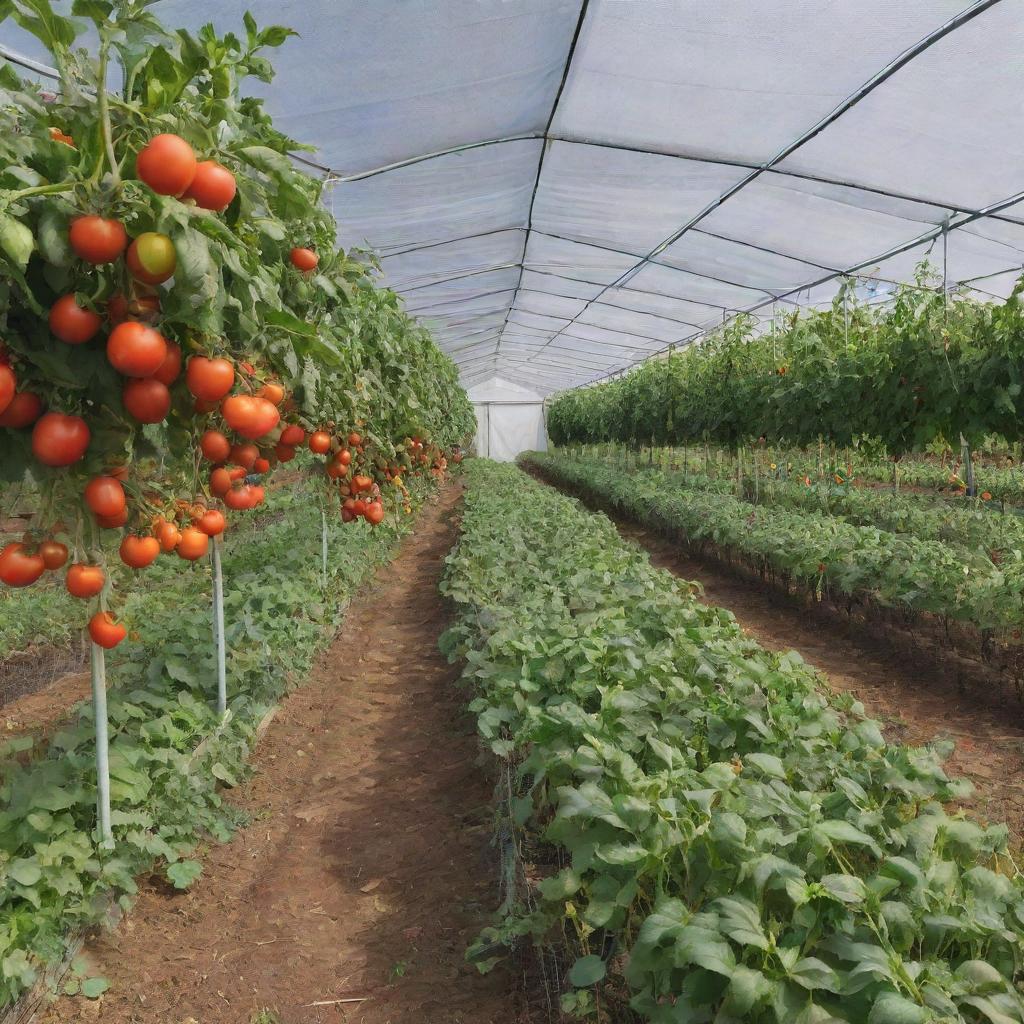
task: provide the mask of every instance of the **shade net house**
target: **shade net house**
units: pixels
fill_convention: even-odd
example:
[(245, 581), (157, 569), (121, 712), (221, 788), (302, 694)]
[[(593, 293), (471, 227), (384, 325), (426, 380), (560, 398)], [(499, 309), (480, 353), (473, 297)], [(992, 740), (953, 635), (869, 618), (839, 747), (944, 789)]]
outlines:
[[(287, 22), (301, 37), (282, 48), (273, 85), (257, 84), (282, 130), (317, 148), (297, 157), (323, 175), (343, 245), (373, 250), (384, 277), (457, 362), (469, 388), (498, 377), (542, 396), (605, 379), (659, 352), (692, 344), (741, 310), (767, 321), (790, 308), (829, 303), (846, 280), (867, 280), (883, 295), (927, 257), (947, 285), (965, 284), (979, 296), (1006, 297), (1024, 264), (1024, 107), (1020, 100), (1024, 22), (1017, 0), (818, 3), (603, 0), (454, 0), (447, 2), (206, 3), (166, 0), (161, 14), (184, 26), (235, 25), (247, 8), (261, 21)], [(4, 55), (36, 69), (46, 58), (31, 35), (6, 24), (0, 37)]]

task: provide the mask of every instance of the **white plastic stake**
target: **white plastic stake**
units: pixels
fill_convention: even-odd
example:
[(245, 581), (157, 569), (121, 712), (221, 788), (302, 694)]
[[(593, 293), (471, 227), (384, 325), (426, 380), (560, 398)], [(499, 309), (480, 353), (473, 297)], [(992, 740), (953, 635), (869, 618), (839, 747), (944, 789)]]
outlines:
[(223, 579), (220, 552), (220, 537), (216, 536), (212, 538), (211, 555), (213, 582), (213, 625), (217, 659), (217, 708), (218, 714), (222, 719), (226, 712), (226, 650), (223, 593)]
[(321, 512), (322, 528), (322, 566), (323, 588), (326, 593), (328, 585), (328, 538), (326, 513), (322, 508)]
[(112, 845), (110, 798), (108, 720), (107, 713), (105, 659), (105, 650), (95, 643), (91, 643), (91, 671), (94, 721), (96, 745), (97, 812), (99, 833), (102, 845)]

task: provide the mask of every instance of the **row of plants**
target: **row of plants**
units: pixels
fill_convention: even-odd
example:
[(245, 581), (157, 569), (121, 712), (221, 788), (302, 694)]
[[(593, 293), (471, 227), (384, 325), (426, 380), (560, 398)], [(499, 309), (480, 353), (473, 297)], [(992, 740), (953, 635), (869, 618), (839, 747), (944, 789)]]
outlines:
[[(268, 53), (294, 34), (283, 27), (261, 28), (246, 14), (242, 34), (169, 30), (158, 22), (146, 0), (77, 0), (70, 7), (37, 0), (0, 10), (43, 41), (61, 78), (55, 92), (19, 79), (11, 63), (0, 64), (0, 487), (28, 480), (32, 514), (24, 534), (0, 551), (0, 581), (17, 588), (59, 569), (72, 596), (93, 601), (90, 634), (107, 647), (125, 634), (118, 617), (137, 574), (165, 551), (192, 562), (204, 556), (233, 513), (264, 501), (263, 476), (305, 446), (329, 458), (324, 484), (345, 521), (381, 522), (381, 488), (402, 488), (409, 472), (443, 472), (443, 464), (473, 428), (472, 411), (452, 363), (402, 310), (396, 295), (376, 286), (370, 261), (335, 249), (336, 224), (321, 202), (323, 182), (301, 171), (288, 154), (304, 148), (275, 129), (261, 102), (241, 93), (245, 78), (273, 79)], [(73, 46), (89, 23), (99, 42), (95, 55)], [(109, 561), (101, 530), (118, 531), (117, 557)], [(109, 70), (120, 65), (122, 91), (108, 92)]]
[(810, 445), (821, 438), (846, 446), (861, 436), (879, 440), (893, 456), (921, 449), (940, 437), (955, 443), (962, 437), (975, 446), (994, 433), (1014, 442), (1022, 440), (1020, 425), (1024, 411), (1024, 320), (1019, 287), (1005, 303), (989, 304), (939, 290), (927, 267), (920, 268), (915, 284), (901, 287), (884, 307), (857, 302), (851, 281), (842, 288), (830, 308), (779, 315), (768, 332), (759, 331), (753, 317), (740, 315), (696, 346), (645, 363), (619, 379), (560, 395), (550, 406), (547, 422), (550, 438), (559, 445), (608, 441), (663, 444), (712, 441), (732, 446), (764, 437), (772, 444)]
[[(997, 561), (1005, 550), (1024, 551), (1024, 519), (1014, 512), (1004, 513), (982, 501), (954, 502), (924, 499), (921, 495), (854, 487), (839, 471), (830, 478), (815, 478), (784, 471), (775, 463), (766, 463), (760, 472), (753, 470), (749, 462), (725, 475), (708, 475), (691, 467), (686, 470), (676, 461), (657, 462), (657, 486), (667, 490), (683, 488), (736, 496), (752, 504), (833, 515), (855, 526), (876, 526), (883, 530), (986, 552)], [(632, 465), (620, 455), (599, 459), (602, 464), (626, 473), (643, 470), (643, 459)]]
[(698, 545), (706, 543), (735, 555), (762, 574), (778, 576), (820, 597), (840, 598), (843, 604), (858, 600), (916, 615), (923, 613), (965, 625), (982, 640), (982, 650), (988, 652), (995, 639), (1015, 650), (1024, 613), (1024, 551), (1004, 550), (998, 566), (986, 552), (848, 522), (834, 516), (809, 510), (752, 504), (733, 495), (690, 488), (680, 475), (668, 480), (659, 472), (624, 472), (619, 466), (552, 453), (527, 453), (522, 462), (554, 482), (618, 511)]
[[(308, 478), (294, 487), (273, 489), (264, 510), (245, 512), (224, 545), (225, 614), (228, 649), (229, 717), (222, 721), (211, 704), (216, 684), (215, 650), (210, 629), (210, 571), (202, 562), (184, 571), (158, 566), (162, 585), (130, 597), (127, 611), (139, 628), (107, 659), (113, 683), (108, 699), (113, 845), (96, 842), (96, 790), (92, 769), (95, 745), (92, 703), (82, 705), (42, 749), (28, 736), (0, 745), (0, 1004), (8, 1003), (35, 980), (40, 967), (61, 957), (68, 935), (102, 917), (111, 897), (129, 906), (138, 873), (157, 869), (177, 888), (186, 888), (201, 872), (198, 850), (209, 837), (225, 841), (240, 819), (218, 790), (242, 779), (255, 728), (267, 710), (306, 673), (316, 652), (330, 642), (344, 601), (392, 552), (396, 540), (411, 529), (412, 516), (390, 515), (379, 529), (345, 527), (338, 516), (327, 521), (329, 555), (325, 587), (317, 483)], [(418, 509), (435, 484), (416, 480), (408, 500)], [(404, 500), (395, 495), (387, 499), (392, 511)], [(206, 737), (212, 737), (198, 757), (194, 749)]]
[(942, 806), (970, 788), (941, 767), (951, 744), (914, 748), (889, 744), (851, 695), (830, 695), (798, 655), (767, 652), (742, 634), (730, 613), (697, 603), (690, 586), (653, 567), (645, 555), (619, 538), (611, 522), (507, 466), (472, 463), (460, 544), (449, 557), (444, 590), (457, 604), (458, 619), (442, 641), (451, 658), (466, 658), (464, 676), (482, 739), (514, 775), (509, 811), (518, 825), (556, 849), (564, 867), (541, 879), (526, 865), (530, 895), (511, 899), (471, 954), (485, 967), (529, 936), (539, 943), (565, 943), (574, 954), (561, 1007), (575, 1016), (614, 1019), (626, 1001), (639, 1018), (663, 1024), (740, 1021), (755, 1024), (1004, 1024), (1024, 1021), (1024, 1004), (1016, 987), (1024, 961), (1024, 887), (1008, 850), (1006, 827), (980, 825)]

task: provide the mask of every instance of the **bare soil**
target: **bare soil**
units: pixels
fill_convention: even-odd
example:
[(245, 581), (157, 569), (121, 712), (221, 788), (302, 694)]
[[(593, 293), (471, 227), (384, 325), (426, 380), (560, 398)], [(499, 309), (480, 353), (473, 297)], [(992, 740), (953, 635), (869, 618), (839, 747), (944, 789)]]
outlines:
[(176, 893), (156, 878), (144, 883), (134, 909), (119, 929), (90, 939), (85, 955), (112, 986), (98, 1002), (62, 997), (51, 1008), (43, 1024), (101, 1020), (106, 1024), (319, 1024), (336, 1021), (357, 1024), (511, 1024), (518, 1019), (510, 976), (500, 970), (483, 977), (464, 963), (464, 950), (497, 904), (497, 869), (490, 843), (492, 782), (456, 681), (460, 668), (448, 665), (436, 648), (449, 612), (436, 590), (444, 557), (455, 539), (459, 487), (450, 485), (423, 517), (394, 560), (355, 600), (338, 635), (308, 681), (286, 700), (253, 758), (254, 777), (228, 796), (253, 819), (230, 843), (203, 852), (204, 874), (187, 893)]

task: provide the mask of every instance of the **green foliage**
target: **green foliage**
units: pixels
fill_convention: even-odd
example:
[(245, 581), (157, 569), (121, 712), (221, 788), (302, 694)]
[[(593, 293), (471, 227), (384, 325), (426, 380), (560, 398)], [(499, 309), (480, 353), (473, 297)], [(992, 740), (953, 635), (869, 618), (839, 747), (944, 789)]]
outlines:
[[(694, 478), (667, 477), (657, 472), (634, 472), (593, 459), (575, 459), (558, 454), (529, 453), (525, 459), (552, 479), (585, 492), (643, 522), (683, 534), (691, 542), (709, 541), (738, 554), (757, 568), (770, 568), (813, 592), (868, 599), (885, 606), (948, 617), (982, 631), (998, 633), (1008, 640), (1024, 616), (1024, 551), (1019, 547), (1005, 548), (997, 566), (986, 551), (878, 528), (867, 513), (858, 526), (855, 516), (845, 520), (797, 502), (755, 505), (720, 490), (703, 490)], [(934, 517), (915, 517), (941, 530)]]
[(985, 305), (956, 295), (949, 298), (921, 286), (931, 283), (926, 269), (920, 271), (917, 285), (901, 288), (888, 306), (873, 308), (840, 295), (829, 309), (791, 314), (768, 333), (755, 334), (753, 318), (741, 316), (701, 344), (663, 359), (650, 360), (618, 380), (562, 395), (553, 402), (548, 415), (548, 431), (556, 445), (608, 441), (678, 444), (686, 440), (711, 440), (734, 446), (763, 436), (773, 443), (807, 444), (822, 436), (842, 445), (861, 435), (881, 439), (893, 454), (921, 448), (938, 437), (957, 439), (962, 434), (973, 443), (992, 432), (1017, 440), (1024, 407), (1024, 324), (1019, 289), (1002, 305)]
[[(38, 964), (60, 956), (67, 933), (102, 916), (105, 893), (130, 901), (137, 873), (160, 866), (173, 887), (185, 889), (202, 871), (193, 854), (200, 838), (228, 839), (238, 817), (217, 791), (220, 783), (235, 784), (246, 776), (245, 761), (261, 717), (308, 669), (316, 652), (329, 641), (337, 624), (340, 604), (390, 552), (411, 521), (391, 508), (383, 525), (343, 524), (336, 513), (329, 517), (329, 583), (325, 591), (321, 582), (321, 525), (314, 485), (308, 481), (298, 487), (272, 490), (267, 509), (241, 515), (225, 539), (224, 568), (230, 722), (221, 728), (215, 711), (216, 665), (210, 622), (210, 576), (207, 564), (174, 570), (175, 586), (157, 587), (138, 597), (126, 615), (140, 634), (108, 654), (111, 794), (114, 849), (107, 850), (95, 841), (94, 733), (91, 703), (85, 703), (39, 755), (26, 762), (13, 743), (0, 751), (0, 1007), (35, 979)], [(430, 486), (416, 480), (412, 493), (418, 506)], [(194, 751), (205, 737), (212, 737), (200, 755)]]
[[(1024, 1021), (1024, 1005), (1016, 988), (1024, 951), (1024, 888), (1007, 853), (1007, 830), (946, 813), (942, 805), (966, 791), (942, 770), (950, 745), (914, 748), (886, 744), (877, 725), (849, 695), (828, 697), (798, 655), (769, 653), (742, 635), (730, 613), (698, 604), (687, 584), (653, 568), (645, 555), (621, 540), (612, 524), (510, 467), (472, 462), (461, 542), (450, 557), (444, 590), (457, 602), (459, 618), (442, 643), (452, 657), (466, 657), (465, 677), (483, 741), (513, 765), (517, 801), (531, 810), (527, 826), (563, 851), (564, 870), (536, 886), (534, 909), (513, 901), (480, 947), (533, 937), (545, 942), (560, 928), (578, 955), (571, 981), (588, 984), (597, 978), (597, 957), (640, 1018), (661, 1024), (685, 1021), (756, 1024), (895, 1024), (902, 1021), (989, 1024)], [(562, 999), (568, 1013), (589, 1014), (595, 1002), (576, 993)], [(607, 955), (614, 948), (626, 954), (624, 967)]]
[[(133, 462), (135, 474), (154, 477), (165, 492), (191, 495), (201, 490), (192, 453), (209, 417), (196, 415), (182, 380), (173, 387), (174, 407), (166, 423), (143, 429), (122, 410), (120, 380), (104, 356), (104, 332), (85, 346), (68, 346), (51, 335), (45, 315), (57, 298), (71, 292), (102, 316), (112, 295), (135, 293), (123, 260), (96, 267), (74, 258), (67, 241), (70, 221), (82, 212), (120, 220), (131, 238), (150, 230), (170, 236), (179, 262), (171, 285), (161, 289), (161, 333), (190, 353), (227, 355), (245, 369), (243, 390), (273, 378), (286, 385), (304, 425), (337, 424), (346, 431), (357, 425), (387, 459), (406, 434), (419, 433), (446, 448), (472, 434), (473, 416), (453, 363), (404, 312), (396, 295), (376, 286), (367, 263), (335, 249), (336, 224), (321, 202), (324, 183), (301, 170), (287, 155), (304, 147), (276, 131), (260, 100), (242, 95), (241, 85), (249, 75), (268, 82), (274, 74), (266, 53), (293, 34), (283, 27), (261, 28), (246, 14), (244, 37), (204, 27), (195, 34), (163, 27), (143, 0), (75, 3), (75, 15), (98, 22), (100, 54), (67, 48), (84, 27), (80, 21), (59, 16), (48, 0), (19, 1), (0, 8), (46, 43), (62, 78), (57, 96), (19, 79), (10, 65), (0, 62), (0, 336), (14, 365), (20, 389), (39, 393), (49, 408), (83, 415), (94, 433), (90, 452), (73, 470), (47, 471), (30, 457), (27, 432), (0, 428), (0, 482), (20, 479), (27, 469), (43, 484), (102, 471), (113, 461)], [(238, 195), (222, 214), (174, 198), (155, 194), (134, 176), (136, 153), (161, 131), (180, 134), (202, 158), (216, 160), (236, 175)], [(120, 96), (96, 91), (109, 59), (123, 65), (125, 85)], [(314, 247), (320, 258), (315, 273), (303, 275), (287, 259), (292, 246)], [(53, 127), (73, 138), (74, 147), (50, 138)], [(159, 466), (145, 463), (160, 452)]]

